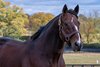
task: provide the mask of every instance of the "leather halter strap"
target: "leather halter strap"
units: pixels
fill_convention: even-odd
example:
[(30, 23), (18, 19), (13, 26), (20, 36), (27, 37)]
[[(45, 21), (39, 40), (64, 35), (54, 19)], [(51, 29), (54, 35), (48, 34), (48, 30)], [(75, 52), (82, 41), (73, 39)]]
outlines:
[[(66, 34), (63, 30), (63, 26), (61, 24), (61, 17), (60, 15), (58, 23), (59, 27), (59, 35), (61, 39), (65, 42), (65, 41), (68, 42), (70, 41), (71, 37), (77, 33), (79, 33), (79, 31), (75, 31), (69, 34)], [(72, 16), (71, 22), (73, 22), (73, 18)]]

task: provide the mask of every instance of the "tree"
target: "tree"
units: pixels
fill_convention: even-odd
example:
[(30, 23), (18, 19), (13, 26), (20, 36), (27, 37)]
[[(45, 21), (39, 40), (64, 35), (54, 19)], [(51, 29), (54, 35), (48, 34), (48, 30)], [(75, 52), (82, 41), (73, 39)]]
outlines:
[(54, 16), (53, 14), (40, 12), (38, 13), (36, 13), (29, 17), (30, 22), (29, 27), (30, 30), (35, 31), (41, 26), (42, 26), (49, 22)]
[(0, 10), (0, 35), (3, 36), (17, 37), (19, 37), (26, 34), (27, 33), (27, 29), (25, 28), (25, 24), (28, 24), (29, 21), (27, 16), (24, 12), (23, 14), (22, 8), (18, 7), (19, 6), (13, 5), (11, 8), (10, 4), (6, 3), (7, 2), (1, 1), (4, 3), (4, 7), (1, 7)]
[(81, 14), (82, 15), (79, 15), (80, 22), (81, 22), (80, 26), (80, 30), (82, 34), (83, 40), (88, 43), (98, 42), (98, 41), (100, 37), (98, 35), (100, 32), (99, 33), (100, 29), (99, 26), (100, 28), (100, 18), (96, 15), (100, 15), (96, 13), (98, 12), (93, 12), (95, 13), (90, 13), (90, 14), (87, 18), (86, 16)]

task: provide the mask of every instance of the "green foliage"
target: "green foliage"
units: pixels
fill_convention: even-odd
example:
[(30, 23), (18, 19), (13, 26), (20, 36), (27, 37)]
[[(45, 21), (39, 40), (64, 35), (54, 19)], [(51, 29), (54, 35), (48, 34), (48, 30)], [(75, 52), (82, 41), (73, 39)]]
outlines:
[(6, 6), (6, 2), (5, 2), (2, 0), (0, 0), (0, 8), (2, 8)]
[[(27, 15), (25, 15), (22, 11), (22, 9), (16, 6), (15, 5), (11, 7), (5, 4), (5, 7), (1, 7), (0, 10), (0, 36), (5, 36), (16, 37), (14, 38), (19, 37), (26, 34), (27, 33), (27, 29), (25, 28), (25, 24), (28, 24), (29, 22)], [(2, 5), (1, 3), (0, 6)]]
[(38, 12), (40, 13), (36, 13), (31, 16), (30, 16), (29, 20), (30, 18), (30, 26), (29, 26), (31, 30), (32, 30), (36, 31), (39, 27), (44, 25), (50, 21), (50, 20), (55, 16), (49, 13)]
[(0, 36), (4, 36), (17, 38), (21, 38), (21, 36), (27, 36), (27, 33), (29, 35), (31, 31), (34, 32), (41, 26), (44, 25), (54, 17), (55, 16), (49, 13), (45, 13), (41, 12), (40, 13), (36, 13), (31, 16), (28, 15), (23, 12), (23, 9), (15, 5), (11, 6), (9, 5), (11, 5), (10, 2), (5, 2), (2, 0), (0, 0)]
[(86, 17), (86, 16), (81, 14), (79, 17), (81, 23), (80, 28), (80, 29), (82, 36), (84, 42), (87, 43), (100, 43), (100, 18), (98, 17), (93, 17), (89, 16), (91, 17)]

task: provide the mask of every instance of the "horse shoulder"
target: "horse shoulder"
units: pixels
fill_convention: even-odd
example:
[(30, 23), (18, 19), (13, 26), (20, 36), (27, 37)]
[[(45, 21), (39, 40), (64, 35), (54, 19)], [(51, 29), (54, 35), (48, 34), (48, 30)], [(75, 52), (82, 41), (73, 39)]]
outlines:
[[(23, 67), (30, 67), (30, 66), (28, 66), (29, 61), (28, 61), (27, 57), (24, 58), (24, 57), (26, 53), (25, 53), (25, 49), (26, 49), (25, 45), (19, 44), (19, 45), (16, 44), (16, 45), (13, 45), (13, 44), (6, 44), (6, 45), (4, 45), (4, 47), (0, 50), (0, 60), (2, 61), (0, 63), (2, 62), (4, 64), (2, 64), (3, 66), (6, 65), (6, 67), (12, 67), (13, 66), (13, 67), (20, 67), (21, 66), (22, 67), (23, 66)], [(25, 64), (23, 65), (24, 62)], [(0, 64), (0, 65), (2, 65)], [(23, 58), (24, 58), (24, 59)], [(27, 63), (27, 64), (26, 63)], [(8, 64), (9, 64), (9, 65)], [(8, 65), (8, 66), (7, 66)]]
[(65, 64), (64, 60), (62, 55), (61, 55), (58, 62), (58, 67), (66, 67)]
[(30, 57), (26, 56), (22, 59), (22, 67), (31, 67), (29, 58)]

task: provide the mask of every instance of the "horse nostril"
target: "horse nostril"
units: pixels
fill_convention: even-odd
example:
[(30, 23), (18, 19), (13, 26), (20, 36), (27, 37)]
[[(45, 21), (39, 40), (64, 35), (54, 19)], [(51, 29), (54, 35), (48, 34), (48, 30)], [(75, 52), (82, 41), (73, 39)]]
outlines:
[(69, 41), (69, 37), (64, 38), (67, 40), (65, 41)]
[(82, 49), (83, 47), (83, 45), (77, 42), (75, 42), (75, 45), (78, 47)]
[(75, 45), (78, 46), (79, 46), (79, 43), (75, 42)]

